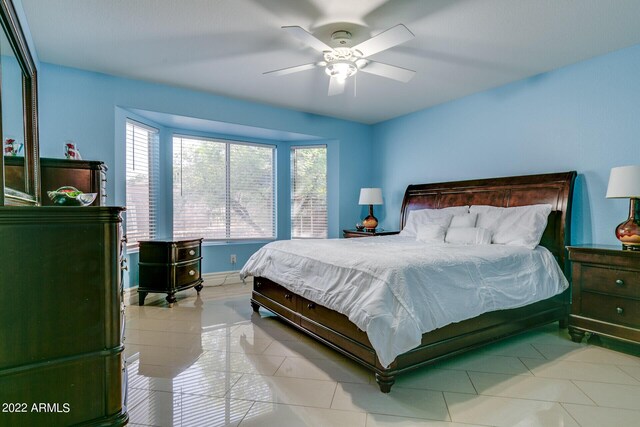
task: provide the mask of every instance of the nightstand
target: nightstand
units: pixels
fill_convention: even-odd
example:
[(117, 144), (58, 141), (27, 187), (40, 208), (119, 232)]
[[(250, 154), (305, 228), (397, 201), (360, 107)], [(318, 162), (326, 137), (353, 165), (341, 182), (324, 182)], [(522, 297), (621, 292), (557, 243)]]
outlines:
[(633, 342), (640, 343), (640, 252), (624, 250), (617, 246), (592, 245), (568, 246), (569, 258), (572, 268), (572, 309), (569, 319), (569, 332), (573, 341), (580, 342), (586, 332)]
[(203, 286), (203, 280), (201, 276), (201, 245), (203, 238), (186, 240), (155, 240), (139, 242), (139, 285), (138, 289), (139, 305), (143, 306), (147, 294), (151, 292), (167, 293), (166, 299), (171, 308), (176, 301), (174, 293), (194, 287), (199, 294)]
[(394, 235), (399, 234), (399, 231), (372, 231), (374, 232), (368, 231), (360, 231), (352, 229), (343, 229), (343, 238), (357, 238), (364, 237), (379, 236), (383, 236)]

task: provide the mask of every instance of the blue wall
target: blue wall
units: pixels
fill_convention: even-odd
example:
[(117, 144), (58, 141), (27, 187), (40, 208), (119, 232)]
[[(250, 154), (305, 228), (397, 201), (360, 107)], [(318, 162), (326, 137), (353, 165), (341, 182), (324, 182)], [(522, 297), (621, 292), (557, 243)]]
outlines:
[[(357, 203), (360, 188), (371, 186), (370, 151), (372, 128), (367, 125), (183, 89), (169, 86), (121, 78), (49, 64), (41, 62), (39, 71), (40, 117), (40, 150), (43, 157), (62, 157), (64, 140), (76, 141), (84, 159), (104, 160), (109, 167), (108, 176), (108, 204), (124, 205), (124, 177), (124, 121), (130, 110), (142, 110), (316, 136), (329, 145), (329, 237), (338, 237), (342, 228), (351, 227), (359, 219), (361, 208)], [(261, 244), (240, 243), (208, 246), (204, 251), (204, 272), (225, 271), (235, 268), (229, 262), (229, 254), (237, 254), (239, 268)], [(278, 197), (280, 214), (288, 211), (288, 149), (279, 149), (279, 158), (286, 159), (287, 164), (279, 165)], [(285, 216), (279, 215), (278, 238), (287, 238), (290, 229)], [(171, 129), (161, 128), (161, 141), (169, 144)], [(135, 267), (131, 275), (131, 283), (136, 284)], [(138, 263), (134, 256), (129, 262), (133, 268)], [(171, 156), (164, 155), (168, 162)]]
[[(124, 137), (121, 127), (122, 111), (137, 109), (318, 136), (332, 142), (330, 178), (330, 237), (339, 236), (340, 229), (349, 227), (366, 213), (366, 208), (357, 205), (359, 188), (374, 185), (383, 187), (385, 205), (376, 207), (376, 215), (385, 229), (396, 229), (399, 221), (399, 206), (407, 184), (568, 170), (577, 170), (579, 174), (575, 191), (572, 242), (618, 243), (613, 234), (614, 227), (626, 217), (628, 201), (604, 199), (610, 167), (640, 163), (640, 45), (626, 49), (412, 114), (371, 126), (178, 88), (39, 63), (40, 123), (41, 154), (47, 157), (62, 157), (64, 140), (71, 139), (78, 143), (85, 158), (103, 160), (110, 165), (108, 193), (110, 204), (122, 203), (124, 190), (120, 144)], [(229, 269), (228, 254), (237, 252), (240, 265), (260, 244), (209, 247), (205, 255), (214, 261), (206, 267), (212, 271)], [(287, 207), (281, 196), (286, 193), (279, 187), (279, 208)], [(279, 216), (279, 230), (288, 229), (288, 224)], [(17, 0), (18, 11), (22, 19), (21, 2)], [(27, 40), (32, 44), (27, 26)]]
[(640, 44), (632, 47), (428, 109), (374, 125), (374, 183), (384, 189), (385, 205), (377, 208), (383, 226), (388, 229), (397, 229), (402, 198), (407, 184), (576, 170), (579, 175), (575, 189), (572, 229), (572, 243), (590, 243), (619, 244), (614, 235), (614, 228), (628, 216), (628, 199), (605, 199), (609, 171), (614, 166), (640, 164)]

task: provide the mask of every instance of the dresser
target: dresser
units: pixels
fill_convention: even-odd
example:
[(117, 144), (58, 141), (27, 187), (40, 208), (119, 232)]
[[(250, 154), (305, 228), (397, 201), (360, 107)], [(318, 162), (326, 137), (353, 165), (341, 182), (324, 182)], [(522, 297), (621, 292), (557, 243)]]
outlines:
[[(106, 188), (107, 181), (106, 176), (107, 166), (100, 161), (73, 160), (49, 158), (40, 158), (40, 172), (42, 196), (41, 200), (42, 206), (54, 206), (52, 202), (47, 195), (47, 191), (52, 191), (64, 186), (72, 186), (85, 193), (97, 193), (98, 195), (91, 206), (105, 206), (107, 197)], [(20, 182), (24, 182), (24, 159), (20, 157), (4, 157), (6, 186), (18, 188)]]
[(151, 292), (167, 294), (166, 300), (171, 308), (176, 301), (175, 294), (180, 291), (195, 287), (197, 293), (201, 291), (203, 281), (201, 277), (201, 247), (202, 239), (190, 239), (188, 240), (152, 240), (139, 242), (139, 286), (138, 290), (139, 300), (139, 305), (143, 306), (147, 294)]
[(343, 238), (356, 238), (365, 237), (380, 236), (395, 235), (399, 234), (399, 231), (369, 231), (361, 230), (347, 229), (343, 229)]
[(569, 318), (569, 332), (573, 341), (580, 342), (586, 332), (633, 342), (640, 343), (640, 252), (636, 251), (622, 250), (620, 246), (588, 245), (568, 247), (572, 276), (572, 309)]
[[(4, 403), (19, 403), (24, 412), (0, 412), (0, 425), (16, 426), (123, 425), (127, 423), (125, 370), (123, 356), (124, 308), (122, 303), (121, 266), (122, 247), (121, 234), (121, 207), (0, 207), (0, 293), (3, 303), (0, 312), (0, 401)], [(34, 410), (33, 404), (49, 404), (44, 410)]]

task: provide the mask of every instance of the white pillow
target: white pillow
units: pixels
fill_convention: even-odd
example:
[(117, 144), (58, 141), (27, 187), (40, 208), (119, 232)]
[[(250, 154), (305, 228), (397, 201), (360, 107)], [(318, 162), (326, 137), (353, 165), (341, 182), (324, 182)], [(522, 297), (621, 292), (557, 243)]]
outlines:
[(466, 214), (454, 215), (449, 226), (449, 228), (469, 227), (473, 228), (475, 226), (477, 218), (477, 213), (464, 213)]
[(430, 224), (421, 224), (418, 226), (416, 240), (420, 242), (429, 243), (444, 243), (447, 228), (438, 224), (432, 223)]
[(492, 236), (490, 231), (484, 228), (466, 227), (454, 227), (447, 230), (445, 241), (448, 243), (459, 244), (476, 245), (491, 244)]
[(426, 209), (410, 211), (404, 228), (400, 233), (401, 236), (416, 238), (417, 234), (418, 225), (423, 224), (435, 223), (448, 228), (453, 215), (467, 213), (469, 208), (468, 206), (459, 206), (440, 209)]
[(534, 205), (506, 208), (491, 206), (471, 206), (470, 211), (478, 214), (476, 226), (489, 229), (492, 233), (492, 243), (499, 244), (517, 246), (523, 246), (533, 250), (538, 245), (546, 227), (548, 218), (552, 208), (549, 204)]

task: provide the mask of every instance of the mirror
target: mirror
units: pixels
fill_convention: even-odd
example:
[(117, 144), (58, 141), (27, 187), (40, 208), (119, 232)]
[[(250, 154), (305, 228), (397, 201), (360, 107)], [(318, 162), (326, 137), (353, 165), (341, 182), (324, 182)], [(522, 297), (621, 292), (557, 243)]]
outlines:
[(0, 205), (37, 205), (40, 197), (37, 118), (36, 77), (36, 70), (11, 0), (0, 0), (0, 16), (3, 31), (0, 35), (0, 107), (1, 114), (0, 129), (3, 150), (2, 161), (2, 192), (0, 192)]
[(24, 167), (24, 140), (22, 85), (22, 71), (7, 37), (4, 32), (0, 34), (0, 71), (1, 83), (0, 88), (2, 112), (1, 116), (2, 130), (3, 154), (12, 159), (6, 159), (5, 180), (7, 187), (25, 193), (26, 191), (23, 171)]

